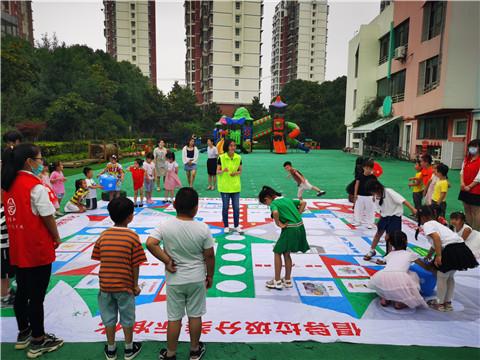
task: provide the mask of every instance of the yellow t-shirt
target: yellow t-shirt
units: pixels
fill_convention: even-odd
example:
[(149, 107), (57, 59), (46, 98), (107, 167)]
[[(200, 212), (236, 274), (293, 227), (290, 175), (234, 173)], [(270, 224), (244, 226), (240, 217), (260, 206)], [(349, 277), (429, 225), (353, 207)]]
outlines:
[(441, 195), (441, 194), (445, 192), (446, 194), (448, 191), (448, 180), (444, 179), (445, 180), (439, 180), (435, 185), (432, 197), (432, 200), (436, 202), (439, 202)]
[(417, 172), (415, 176), (415, 177), (417, 180), (420, 179), (419, 185), (415, 186), (412, 187), (412, 191), (415, 193), (419, 192), (423, 192), (424, 188), (424, 185), (422, 180), (422, 172)]

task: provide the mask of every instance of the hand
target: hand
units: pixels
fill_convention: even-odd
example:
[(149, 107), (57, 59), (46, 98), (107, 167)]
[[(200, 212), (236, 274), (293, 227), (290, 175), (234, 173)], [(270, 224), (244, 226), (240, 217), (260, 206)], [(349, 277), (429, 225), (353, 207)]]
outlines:
[(416, 210), (418, 209), (413, 209), (412, 211), (412, 215), (416, 216), (418, 211)]
[(287, 227), (287, 225), (288, 224), (279, 222), (278, 224), (278, 228), (279, 226), (282, 230), (283, 229)]
[(440, 267), (442, 264), (442, 260), (441, 255), (437, 255), (435, 258), (434, 263), (437, 267)]
[(358, 196), (354, 196), (353, 199), (353, 203), (355, 204), (358, 198)]
[(135, 296), (136, 296), (140, 295), (141, 291), (141, 289), (137, 284), (133, 290)]
[(166, 265), (165, 263), (165, 268), (168, 272), (173, 273), (175, 273), (177, 271), (176, 266), (173, 260), (171, 259)]
[(207, 289), (211, 288), (213, 284), (213, 280), (212, 276), (207, 276), (205, 281), (206, 287)]
[(233, 176), (232, 177), (237, 175), (237, 172), (233, 172), (229, 174), (231, 175), (229, 176)]
[(63, 243), (59, 240), (61, 239), (57, 239), (55, 240), (54, 241), (54, 248), (56, 249)]
[(471, 190), (470, 186), (464, 186), (463, 190), (467, 192), (469, 192)]

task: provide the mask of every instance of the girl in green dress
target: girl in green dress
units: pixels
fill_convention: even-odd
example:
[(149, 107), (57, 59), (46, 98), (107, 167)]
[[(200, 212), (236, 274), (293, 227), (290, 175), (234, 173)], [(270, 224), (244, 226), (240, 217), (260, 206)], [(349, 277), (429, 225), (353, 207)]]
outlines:
[[(277, 226), (281, 228), (281, 234), (275, 245), (273, 250), (274, 256), (275, 278), (266, 283), (267, 288), (280, 290), (293, 287), (291, 278), (292, 266), (291, 252), (305, 252), (309, 250), (309, 246), (306, 237), (306, 233), (301, 215), (306, 207), (306, 202), (302, 200), (294, 200), (286, 198), (268, 186), (264, 186), (259, 194), (259, 201), (263, 204), (270, 206), (273, 218)], [(282, 259), (282, 254), (285, 262), (285, 277), (281, 279)]]

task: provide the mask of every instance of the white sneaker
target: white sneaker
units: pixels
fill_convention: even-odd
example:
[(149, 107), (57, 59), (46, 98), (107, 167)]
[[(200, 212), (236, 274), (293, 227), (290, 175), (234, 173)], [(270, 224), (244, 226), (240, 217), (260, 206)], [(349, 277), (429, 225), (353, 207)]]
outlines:
[(284, 287), (287, 288), (291, 288), (293, 287), (293, 283), (292, 280), (285, 280), (283, 277), (282, 282)]
[(373, 229), (373, 225), (371, 224), (370, 223), (367, 227), (367, 229)]
[(229, 227), (225, 227), (227, 228), (224, 228), (224, 233), (227, 234), (230, 232), (230, 228)]
[(273, 279), (271, 280), (266, 282), (266, 287), (270, 289), (282, 290), (283, 288), (283, 284), (281, 280), (280, 281), (276, 281)]
[(239, 226), (235, 228), (235, 231), (239, 234), (243, 234), (243, 232), (244, 232), (242, 227), (240, 226)]
[(357, 227), (361, 226), (361, 223), (354, 222), (350, 224), (353, 225), (351, 226)]

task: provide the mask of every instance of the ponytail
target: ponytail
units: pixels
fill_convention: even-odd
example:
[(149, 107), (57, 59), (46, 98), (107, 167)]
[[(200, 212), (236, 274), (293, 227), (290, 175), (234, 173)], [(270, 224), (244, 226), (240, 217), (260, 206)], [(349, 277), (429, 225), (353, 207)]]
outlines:
[(434, 215), (434, 212), (431, 206), (429, 206), (425, 205), (420, 207), (417, 211), (417, 220), (418, 224), (415, 234), (415, 239), (418, 240), (418, 236), (420, 231), (421, 222), (421, 218), (423, 217), (432, 219)]
[(1, 182), (1, 188), (6, 191), (8, 191), (13, 183), (19, 171), (23, 169), (28, 158), (35, 158), (40, 152), (40, 148), (34, 144), (28, 143), (23, 143), (18, 145), (13, 148), (6, 149), (2, 155)]
[(369, 194), (380, 194), (380, 196), (379, 205), (382, 206), (384, 201), (385, 195), (385, 187), (379, 181), (375, 179), (370, 179), (372, 180), (367, 181), (366, 186), (365, 184), (366, 190)]
[(265, 198), (268, 197), (272, 198), (277, 197), (283, 195), (272, 188), (268, 186), (263, 186), (258, 196), (260, 203), (264, 204), (265, 202)]

